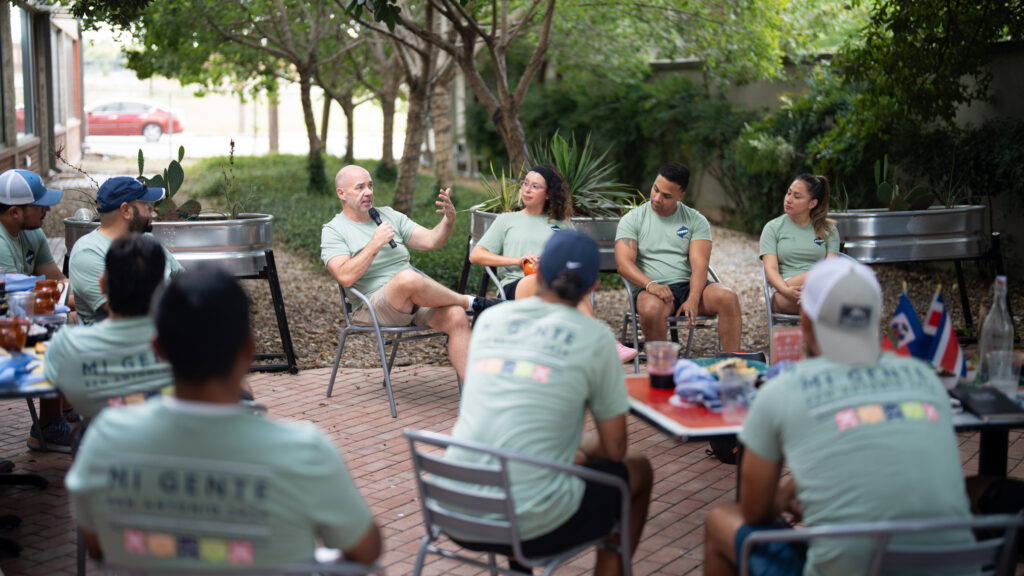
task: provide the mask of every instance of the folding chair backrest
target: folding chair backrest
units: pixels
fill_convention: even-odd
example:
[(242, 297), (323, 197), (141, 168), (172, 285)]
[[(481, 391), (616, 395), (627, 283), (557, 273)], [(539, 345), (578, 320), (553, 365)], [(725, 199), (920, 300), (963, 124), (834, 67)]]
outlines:
[[(915, 573), (1001, 575), (1013, 573), (1017, 532), (1024, 523), (1024, 515), (992, 515), (961, 518), (940, 518), (897, 520), (790, 529), (760, 531), (751, 534), (744, 543), (741, 552), (741, 574), (748, 574), (750, 553), (755, 545), (768, 542), (809, 542), (817, 539), (867, 537), (875, 540), (874, 554), (866, 574), (877, 575), (894, 571), (911, 571)], [(979, 529), (1000, 531), (1000, 536), (959, 545), (917, 545), (895, 544), (891, 541), (901, 535)]]
[[(454, 444), (451, 439), (438, 435), (409, 430), (404, 433), (409, 439), (413, 462), (425, 521), (430, 532), (438, 531), (451, 535), (464, 536), (472, 540), (518, 547), (518, 534), (506, 460), (485, 449), (475, 450), (481, 453), (490, 453), (497, 461), (493, 464), (480, 464), (445, 460), (441, 454), (423, 450), (424, 445), (447, 449)], [(478, 485), (473, 487), (463, 486), (457, 483)], [(461, 444), (462, 449), (473, 450)]]

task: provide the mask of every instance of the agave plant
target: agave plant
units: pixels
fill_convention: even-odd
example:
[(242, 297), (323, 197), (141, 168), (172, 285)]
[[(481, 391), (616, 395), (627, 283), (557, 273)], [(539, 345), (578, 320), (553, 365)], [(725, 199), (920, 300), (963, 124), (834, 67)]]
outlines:
[(531, 165), (544, 164), (554, 165), (566, 180), (573, 202), (573, 206), (575, 214), (591, 217), (619, 215), (621, 206), (634, 196), (635, 190), (628, 186), (615, 180), (613, 175), (617, 165), (605, 159), (607, 151), (598, 155), (593, 147), (589, 132), (582, 147), (578, 146), (574, 134), (568, 141), (556, 132), (547, 144), (539, 144), (529, 151), (528, 157)]
[(488, 200), (473, 206), (468, 210), (473, 211), (499, 213), (512, 212), (520, 209), (521, 199), (520, 195), (521, 187), (510, 171), (507, 175), (503, 167), (500, 176), (495, 175), (493, 163), (490, 167), (491, 179), (482, 178), (481, 182), (488, 195)]

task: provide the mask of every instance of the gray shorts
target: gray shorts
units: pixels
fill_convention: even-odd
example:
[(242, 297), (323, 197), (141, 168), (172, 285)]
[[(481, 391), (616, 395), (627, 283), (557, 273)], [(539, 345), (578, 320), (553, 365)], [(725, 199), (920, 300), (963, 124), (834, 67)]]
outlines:
[[(376, 315), (378, 322), (381, 326), (427, 326), (435, 310), (434, 308), (426, 308), (414, 306), (412, 313), (402, 312), (394, 308), (387, 300), (384, 293), (386, 289), (382, 288), (372, 294), (368, 299)], [(364, 306), (353, 312), (351, 316), (353, 323), (361, 325), (373, 325), (369, 309)]]

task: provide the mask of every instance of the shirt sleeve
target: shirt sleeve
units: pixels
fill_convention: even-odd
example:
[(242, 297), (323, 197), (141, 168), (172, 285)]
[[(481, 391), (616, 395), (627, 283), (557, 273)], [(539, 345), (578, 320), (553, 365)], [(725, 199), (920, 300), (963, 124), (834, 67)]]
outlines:
[(76, 303), (85, 303), (87, 309), (91, 309), (95, 315), (107, 301), (107, 296), (100, 291), (99, 276), (105, 268), (105, 256), (93, 247), (89, 247), (79, 251), (73, 251), (69, 263), (69, 277)]
[(763, 256), (769, 254), (777, 255), (778, 246), (777, 231), (775, 224), (775, 219), (765, 224), (760, 237), (759, 250), (759, 256)]
[(701, 214), (695, 210), (694, 211), (695, 216), (693, 220), (690, 232), (691, 236), (691, 241), (696, 240), (703, 240), (712, 241), (710, 226), (706, 218)]
[(840, 238), (836, 225), (828, 225), (826, 229), (826, 253), (839, 253), (840, 249)]
[(478, 244), (493, 254), (503, 255), (503, 243), (508, 225), (508, 219), (505, 214), (498, 215), (481, 238)]
[(404, 243), (407, 245), (413, 232), (419, 225), (414, 221), (404, 214), (396, 210), (388, 209), (386, 216), (387, 221), (391, 223), (397, 235), (401, 237)]
[(782, 459), (781, 446), (781, 430), (779, 424), (783, 415), (781, 411), (784, 407), (784, 399), (783, 388), (785, 375), (781, 375), (761, 386), (755, 396), (738, 439), (744, 444), (745, 448), (753, 450), (760, 457), (770, 461), (778, 461)]
[(324, 224), (322, 229), (321, 240), (321, 258), (325, 265), (333, 258), (340, 255), (352, 256), (352, 252), (343, 234), (333, 225), (334, 221)]
[(636, 240), (638, 239), (638, 234), (636, 222), (639, 217), (638, 212), (641, 208), (634, 208), (620, 219), (620, 221), (617, 227), (615, 239), (616, 241), (624, 238)]
[(603, 330), (599, 332), (599, 341), (597, 350), (604, 348), (605, 352), (596, 354), (591, 365), (594, 384), (591, 389), (590, 409), (595, 419), (605, 420), (622, 414), (629, 410), (629, 404), (625, 381), (619, 358), (615, 350), (614, 340), (610, 332)]
[(327, 465), (317, 467), (323, 474), (310, 478), (310, 492), (314, 494), (312, 511), (314, 524), (325, 546), (345, 550), (350, 549), (360, 541), (372, 524), (372, 514), (354, 484), (342, 459), (329, 442), (322, 434), (316, 433), (316, 450)]

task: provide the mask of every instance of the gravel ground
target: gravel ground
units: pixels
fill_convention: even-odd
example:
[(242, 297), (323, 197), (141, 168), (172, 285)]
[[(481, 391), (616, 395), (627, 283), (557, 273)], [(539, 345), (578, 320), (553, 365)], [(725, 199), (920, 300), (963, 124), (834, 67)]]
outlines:
[[(286, 248), (279, 240), (275, 243), (275, 253), (290, 330), (300, 369), (323, 367), (332, 364), (343, 322), (338, 289), (321, 264)], [(725, 284), (737, 292), (743, 312), (743, 349), (766, 352), (768, 341), (757, 237), (715, 227), (712, 266)], [(942, 283), (943, 296), (958, 328), (965, 326), (952, 265), (929, 265), (916, 263), (874, 266), (884, 290), (884, 318), (888, 319), (896, 305), (903, 280), (919, 314), (926, 311), (937, 283)], [(278, 352), (282, 350), (268, 285), (265, 281), (247, 280), (242, 282), (251, 296), (254, 328), (260, 352)], [(398, 365), (448, 363), (443, 338), (403, 343), (397, 359)], [(974, 264), (965, 264), (975, 326), (979, 326), (979, 308), (991, 304), (990, 287), (994, 273)], [(619, 335), (626, 306), (625, 290), (605, 290), (596, 294), (597, 315)], [(374, 339), (363, 336), (348, 338), (342, 366), (360, 368), (380, 366)], [(63, 237), (63, 219), (85, 204), (65, 200), (50, 212), (43, 227), (48, 237)], [(1016, 335), (1021, 335), (1024, 328), (1024, 287), (1019, 283), (1010, 285)], [(713, 330), (697, 331), (694, 340), (694, 356), (712, 355), (718, 346)], [(108, 160), (89, 170), (98, 181), (111, 174), (132, 174), (132, 163), (111, 164)], [(50, 185), (67, 189), (96, 189), (92, 184), (68, 171)], [(69, 193), (68, 198), (82, 198), (81, 194)]]

